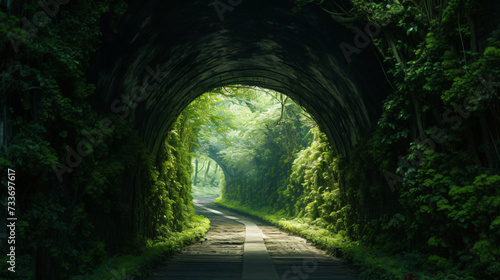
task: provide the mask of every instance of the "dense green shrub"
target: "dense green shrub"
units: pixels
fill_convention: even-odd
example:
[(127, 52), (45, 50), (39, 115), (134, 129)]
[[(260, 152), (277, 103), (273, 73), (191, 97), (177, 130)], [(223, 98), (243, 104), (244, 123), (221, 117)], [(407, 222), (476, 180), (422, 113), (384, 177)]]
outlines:
[[(315, 2), (331, 13), (332, 18), (342, 23), (375, 21), (381, 23), (383, 36), (372, 38), (376, 49), (386, 61), (389, 82), (394, 90), (384, 102), (383, 113), (371, 135), (359, 143), (347, 157), (333, 154), (326, 139), (316, 130), (313, 143), (293, 156), (293, 166), (287, 166), (291, 159), (264, 163), (263, 170), (275, 170), (276, 166), (286, 166), (290, 170), (277, 173), (282, 178), (273, 178), (274, 188), (264, 188), (260, 185), (246, 188), (253, 179), (236, 178), (231, 184), (236, 185), (240, 192), (223, 197), (223, 201), (236, 201), (254, 209), (262, 208), (281, 217), (302, 217), (312, 224), (329, 230), (334, 234), (340, 233), (386, 254), (397, 254), (413, 260), (410, 266), (423, 272), (422, 277), (446, 278), (489, 279), (498, 275), (499, 244), (498, 219), (498, 200), (500, 157), (498, 152), (499, 120), (499, 31), (493, 31), (481, 45), (478, 33), (481, 15), (487, 8), (483, 2), (472, 0), (446, 2), (430, 1), (427, 5), (442, 6), (436, 14), (419, 2), (405, 1), (387, 2), (351, 1), (351, 5), (343, 6), (331, 1), (297, 1), (299, 6)], [(259, 195), (257, 191), (266, 191), (267, 198)]]
[[(42, 28), (32, 35), (20, 28), (20, 17), (30, 18), (41, 9), (36, 1), (26, 1), (19, 14), (7, 15), (0, 11), (2, 85), (0, 116), (7, 135), (2, 135), (0, 162), (0, 169), (12, 168), (16, 170), (16, 200), (18, 217), (16, 263), (18, 274), (8, 274), (6, 256), (0, 257), (0, 275), (28, 279), (35, 274), (38, 279), (66, 279), (73, 274), (87, 272), (113, 254), (137, 252), (151, 240), (163, 240), (168, 235), (188, 229), (193, 212), (189, 191), (192, 134), (181, 116), (163, 140), (165, 144), (157, 155), (151, 154), (139, 136), (119, 116), (101, 112), (92, 106), (96, 87), (87, 81), (86, 74), (105, 31), (111, 38), (117, 22), (127, 7), (126, 1), (85, 1), (75, 0), (60, 7), (57, 14)], [(4, 191), (0, 196), (3, 207), (6, 200)], [(17, 44), (13, 49), (11, 42), (13, 38)], [(7, 185), (3, 176), (1, 185)], [(3, 245), (1, 251), (7, 251)]]

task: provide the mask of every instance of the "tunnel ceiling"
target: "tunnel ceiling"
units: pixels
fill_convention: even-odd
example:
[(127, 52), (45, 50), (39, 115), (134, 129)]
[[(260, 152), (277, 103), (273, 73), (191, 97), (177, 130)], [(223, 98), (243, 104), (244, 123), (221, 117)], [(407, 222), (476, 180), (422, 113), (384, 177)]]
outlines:
[[(151, 150), (155, 153), (170, 126), (185, 107), (198, 96), (216, 87), (235, 84), (253, 85), (278, 91), (288, 95), (307, 110), (319, 124), (338, 153), (348, 153), (353, 144), (369, 131), (372, 123), (380, 113), (381, 101), (386, 94), (382, 71), (370, 47), (363, 49), (361, 53), (353, 55), (351, 65), (347, 62), (339, 47), (342, 41), (353, 45), (354, 34), (336, 23), (317, 6), (307, 7), (296, 14), (292, 14), (292, 1), (270, 1), (244, 0), (231, 11), (224, 12), (222, 22), (211, 1), (175, 1), (151, 0), (132, 3), (120, 27), (119, 35), (105, 44), (100, 53), (94, 72), (98, 90), (98, 103), (105, 109), (123, 116), (138, 130)], [(163, 73), (154, 79), (148, 79), (143, 102), (134, 102), (128, 107), (135, 107), (127, 117), (117, 110), (124, 95), (130, 94), (135, 87), (142, 86), (151, 71), (159, 68)]]

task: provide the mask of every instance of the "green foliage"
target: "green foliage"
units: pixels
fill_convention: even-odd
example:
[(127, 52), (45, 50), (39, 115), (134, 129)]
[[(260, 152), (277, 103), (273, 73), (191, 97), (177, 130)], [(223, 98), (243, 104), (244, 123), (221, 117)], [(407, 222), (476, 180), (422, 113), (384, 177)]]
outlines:
[[(114, 30), (116, 22), (126, 9), (126, 1), (91, 1), (75, 0), (66, 6), (31, 38), (21, 27), (20, 15), (0, 14), (0, 37), (2, 41), (2, 89), (0, 113), (8, 135), (2, 139), (0, 166), (2, 170), (14, 167), (19, 180), (16, 192), (23, 218), (18, 227), (19, 252), (17, 265), (36, 268), (43, 279), (66, 279), (73, 274), (88, 274), (94, 267), (108, 259), (94, 279), (109, 278), (111, 266), (115, 272), (124, 269), (138, 276), (140, 267), (194, 238), (192, 234), (181, 232), (192, 229), (191, 178), (193, 153), (207, 155), (216, 161), (224, 171), (223, 202), (244, 204), (245, 211), (268, 212), (267, 219), (291, 231), (299, 233), (345, 257), (363, 268), (362, 277), (370, 279), (402, 279), (408, 271), (417, 271), (421, 279), (491, 279), (500, 274), (500, 223), (499, 130), (500, 34), (498, 30), (490, 34), (479, 20), (486, 7), (478, 0), (428, 1), (296, 1), (298, 9), (310, 3), (319, 5), (336, 20), (352, 29), (352, 22), (375, 22), (384, 28), (372, 44), (387, 67), (388, 80), (393, 90), (384, 102), (382, 115), (371, 135), (359, 142), (349, 156), (334, 155), (327, 140), (298, 105), (282, 94), (252, 87), (230, 86), (202, 96), (185, 110), (165, 136), (160, 152), (153, 156), (136, 133), (117, 117), (97, 111), (91, 104), (96, 89), (85, 77), (94, 52), (103, 38), (102, 30)], [(109, 120), (113, 128), (106, 131), (98, 145), (92, 145), (78, 166), (64, 173), (62, 183), (54, 174), (54, 163), (65, 161), (68, 151), (86, 139), (86, 132), (98, 130), (103, 120)], [(21, 14), (29, 19), (39, 8), (36, 2), (28, 1)], [(383, 172), (396, 172), (398, 184), (386, 186)], [(26, 39), (15, 54), (8, 35)], [(19, 279), (31, 279), (30, 270), (15, 275)], [(7, 271), (5, 257), (1, 259), (1, 277)], [(111, 260), (108, 256), (120, 253), (128, 255)]]
[(195, 242), (205, 235), (209, 228), (209, 220), (200, 216), (191, 216), (187, 224), (186, 229), (182, 232), (172, 232), (168, 238), (164, 238), (158, 242), (151, 242), (137, 254), (116, 256), (107, 260), (90, 274), (74, 276), (70, 279), (74, 280), (105, 280), (118, 278), (117, 275), (125, 278), (132, 277), (140, 277), (145, 275), (166, 257), (177, 252), (183, 247)]
[(224, 175), (222, 170), (217, 163), (213, 160), (205, 156), (196, 153), (193, 157), (192, 166), (193, 171), (191, 176), (192, 188), (192, 194), (193, 198), (209, 196), (220, 195), (222, 182), (224, 181)]
[[(498, 118), (499, 46), (499, 30), (488, 30), (489, 34), (485, 34), (485, 27), (479, 19), (488, 8), (484, 2), (473, 0), (441, 1), (375, 1), (353, 0), (344, 6), (334, 1), (317, 2), (337, 21), (351, 28), (353, 20), (361, 23), (374, 22), (381, 26), (381, 35), (373, 39), (373, 45), (385, 62), (388, 70), (388, 81), (394, 89), (383, 103), (383, 111), (376, 130), (369, 138), (361, 142), (346, 159), (339, 158), (337, 165), (329, 167), (338, 178), (329, 185), (338, 184), (338, 191), (316, 194), (313, 171), (321, 165), (308, 166), (302, 158), (297, 168), (305, 167), (293, 181), (298, 183), (295, 189), (308, 187), (310, 199), (306, 209), (310, 217), (327, 221), (325, 226), (334, 231), (345, 230), (350, 237), (358, 239), (391, 253), (412, 252), (417, 255), (416, 268), (426, 272), (422, 279), (491, 279), (498, 275), (498, 251), (493, 248), (498, 248), (498, 174), (500, 159), (498, 152)], [(386, 186), (380, 174), (395, 171), (396, 185)], [(342, 221), (341, 209), (345, 209), (345, 228), (339, 227)], [(328, 207), (329, 217), (321, 216), (321, 208)], [(301, 197), (299, 192), (289, 191), (291, 199)], [(318, 170), (326, 178), (331, 178), (330, 171)], [(299, 201), (297, 209), (304, 209), (304, 203)], [(487, 44), (478, 42), (488, 35)], [(387, 191), (393, 187), (398, 188), (392, 193)], [(297, 1), (306, 4), (310, 1)]]
[[(476, 1), (431, 2), (427, 5), (442, 6), (439, 12), (434, 12), (421, 2), (353, 1), (347, 11), (332, 1), (317, 1), (336, 19), (343, 15), (365, 21), (372, 20), (385, 26), (384, 39), (375, 39), (375, 48), (385, 57), (389, 67), (389, 80), (394, 90), (385, 101), (382, 115), (374, 132), (355, 147), (349, 157), (334, 155), (326, 138), (317, 130), (313, 130), (314, 140), (296, 151), (288, 161), (293, 163), (273, 181), (274, 188), (266, 188), (264, 179), (259, 185), (252, 185), (253, 172), (247, 180), (238, 176), (232, 184), (232, 191), (226, 189), (220, 202), (260, 216), (264, 213), (271, 213), (264, 219), (278, 223), (281, 219), (300, 219), (302, 224), (319, 228), (317, 233), (310, 235), (311, 240), (322, 240), (321, 233), (333, 237), (339, 234), (362, 245), (364, 249), (340, 243), (333, 245), (343, 248), (345, 257), (362, 267), (362, 277), (368, 279), (401, 279), (409, 272), (417, 272), (421, 279), (489, 279), (498, 275), (498, 244), (499, 229), (498, 204), (499, 193), (498, 168), (500, 161), (498, 154), (498, 113), (498, 47), (498, 32), (494, 33), (482, 49), (476, 44), (477, 32), (470, 23), (478, 15), (480, 8)], [(268, 164), (263, 177), (268, 178), (287, 162), (274, 159), (276, 164)], [(383, 172), (396, 172), (397, 184), (388, 186)], [(269, 156), (273, 152), (264, 150), (258, 155)], [(298, 226), (296, 232), (307, 232), (306, 228)], [(253, 197), (267, 201), (260, 205)], [(269, 199), (260, 196), (260, 192), (265, 192)], [(388, 255), (400, 256), (394, 260)], [(306, 5), (311, 1), (299, 1)], [(246, 160), (249, 154), (241, 154)]]
[(223, 186), (222, 193), (225, 197), (237, 199), (249, 204), (264, 205), (283, 205), (287, 203), (276, 189), (285, 188), (287, 183), (295, 153), (309, 141), (309, 126), (313, 125), (311, 119), (303, 110), (287, 97), (279, 93), (263, 89), (237, 85), (213, 90), (215, 92), (203, 95), (191, 104), (185, 111), (194, 125), (197, 136), (195, 154), (212, 158), (219, 164), (224, 172), (226, 184)]
[[(125, 1), (84, 1), (76, 0), (61, 7), (45, 27), (40, 27), (34, 36), (29, 36), (21, 27), (20, 15), (7, 15), (1, 13), (0, 37), (3, 43), (1, 49), (2, 57), (0, 113), (3, 127), (8, 134), (2, 136), (0, 162), (1, 169), (14, 168), (18, 179), (16, 190), (17, 211), (22, 217), (18, 226), (16, 261), (17, 266), (37, 269), (39, 279), (67, 279), (70, 275), (87, 273), (111, 255), (133, 253), (141, 250), (149, 240), (167, 242), (172, 246), (178, 247), (184, 244), (182, 230), (191, 230), (193, 211), (190, 193), (190, 172), (192, 131), (182, 115), (165, 137), (165, 144), (157, 155), (152, 155), (138, 135), (118, 116), (100, 112), (93, 105), (95, 86), (87, 81), (86, 75), (96, 50), (103, 39), (103, 32), (116, 29), (116, 23), (128, 7)], [(37, 2), (28, 0), (21, 15), (29, 19), (41, 9)], [(24, 269), (15, 275), (20, 279), (30, 279), (31, 269)], [(12, 47), (8, 35), (14, 38), (27, 38), (20, 41), (17, 52)], [(6, 260), (2, 258), (0, 277), (7, 276)], [(70, 150), (74, 151), (71, 165), (67, 159)], [(104, 130), (103, 123), (110, 124)], [(172, 235), (173, 241), (165, 240)], [(4, 202), (5, 193), (0, 195)], [(0, 247), (5, 252), (4, 243)], [(104, 35), (113, 36), (112, 32)]]

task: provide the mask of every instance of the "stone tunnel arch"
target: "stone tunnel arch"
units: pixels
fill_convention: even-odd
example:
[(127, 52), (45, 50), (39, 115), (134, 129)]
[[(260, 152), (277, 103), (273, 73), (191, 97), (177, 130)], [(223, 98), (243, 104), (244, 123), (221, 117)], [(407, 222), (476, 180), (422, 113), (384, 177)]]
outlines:
[[(354, 34), (334, 21), (318, 7), (307, 7), (296, 14), (292, 13), (293, 1), (283, 0), (268, 2), (262, 0), (244, 1), (231, 11), (226, 11), (222, 22), (210, 1), (153, 0), (145, 2), (137, 1), (132, 3), (123, 21), (118, 35), (104, 44), (94, 71), (98, 87), (97, 103), (105, 110), (116, 112), (117, 104), (130, 107), (131, 113), (126, 118), (140, 133), (152, 152), (156, 153), (168, 129), (185, 107), (200, 95), (214, 88), (235, 84), (240, 84), (271, 89), (288, 95), (309, 112), (326, 134), (336, 152), (346, 154), (359, 139), (369, 131), (373, 120), (379, 115), (381, 101), (386, 95), (385, 81), (382, 70), (372, 50), (367, 48), (353, 58), (350, 65), (339, 48), (341, 42), (353, 43)], [(144, 100), (127, 105), (126, 97), (137, 87), (143, 85)]]

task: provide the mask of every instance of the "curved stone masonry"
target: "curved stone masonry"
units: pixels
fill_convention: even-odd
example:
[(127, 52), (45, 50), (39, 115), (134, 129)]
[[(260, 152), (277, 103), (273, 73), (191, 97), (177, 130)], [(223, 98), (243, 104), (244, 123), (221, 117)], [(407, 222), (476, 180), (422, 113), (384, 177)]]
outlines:
[[(211, 1), (152, 0), (148, 1), (133, 1), (120, 29), (120, 34), (103, 45), (92, 73), (97, 84), (96, 101), (103, 110), (115, 112), (137, 128), (153, 153), (157, 152), (167, 130), (184, 108), (198, 96), (214, 88), (227, 85), (240, 84), (263, 87), (281, 92), (289, 96), (306, 109), (318, 123), (338, 153), (348, 153), (353, 144), (369, 131), (373, 121), (380, 113), (381, 101), (386, 94), (385, 81), (382, 70), (371, 49), (367, 48), (352, 58), (352, 63), (348, 64), (339, 46), (340, 42), (350, 42), (355, 34), (335, 23), (322, 9), (313, 5), (307, 7), (296, 14), (292, 14), (293, 0), (266, 1), (262, 0), (243, 1), (230, 12), (226, 11), (222, 23)], [(131, 95), (137, 98), (126, 98)]]

